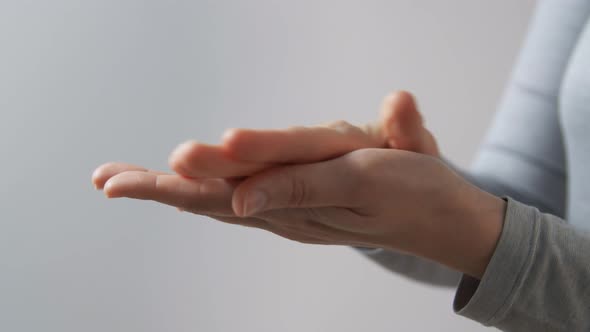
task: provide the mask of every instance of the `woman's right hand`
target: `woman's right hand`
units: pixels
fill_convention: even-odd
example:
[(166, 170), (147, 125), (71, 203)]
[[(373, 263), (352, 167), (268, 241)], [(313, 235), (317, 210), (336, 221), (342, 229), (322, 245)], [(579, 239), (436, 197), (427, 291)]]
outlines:
[(377, 122), (361, 126), (354, 126), (344, 121), (338, 121), (323, 125), (308, 127), (294, 127), (278, 130), (231, 129), (225, 132), (221, 146), (212, 146), (193, 141), (186, 142), (178, 146), (170, 156), (169, 161), (170, 167), (177, 173), (188, 178), (227, 178), (248, 176), (271, 167), (289, 164), (311, 163), (335, 158), (356, 150), (366, 148), (394, 148), (439, 157), (439, 151), (434, 137), (424, 126), (422, 117), (411, 94), (403, 91), (391, 94), (383, 99), (380, 118)]

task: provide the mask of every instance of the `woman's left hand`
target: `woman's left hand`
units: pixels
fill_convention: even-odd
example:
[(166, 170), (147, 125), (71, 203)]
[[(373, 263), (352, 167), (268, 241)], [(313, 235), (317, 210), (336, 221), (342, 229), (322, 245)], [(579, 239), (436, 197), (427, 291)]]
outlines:
[(265, 220), (272, 230), (288, 238), (305, 242), (325, 243), (399, 250), (434, 260), (479, 278), (485, 269), (501, 232), (505, 202), (501, 199), (482, 191), (468, 183), (436, 158), (406, 151), (379, 149), (361, 149), (332, 160), (316, 163), (287, 166), (271, 169), (246, 179), (235, 188), (232, 201), (233, 209), (239, 217)]
[(210, 179), (191, 179), (121, 163), (110, 163), (99, 167), (97, 176), (109, 197), (125, 197), (158, 201), (192, 213), (208, 216), (224, 222), (263, 229), (298, 242), (314, 244), (330, 244), (398, 250), (433, 260), (477, 278), (483, 275), (501, 232), (505, 206), (504, 201), (469, 184), (437, 158), (407, 151), (388, 149), (360, 149), (337, 158), (321, 162), (274, 167), (242, 180)]

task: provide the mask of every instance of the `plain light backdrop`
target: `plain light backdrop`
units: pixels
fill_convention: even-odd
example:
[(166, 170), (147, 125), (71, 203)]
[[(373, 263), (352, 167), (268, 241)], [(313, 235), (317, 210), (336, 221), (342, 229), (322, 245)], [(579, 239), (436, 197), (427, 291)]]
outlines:
[(108, 200), (90, 185), (91, 170), (102, 163), (116, 159), (166, 171), (168, 153), (187, 138), (216, 143), (225, 127), (276, 128), (345, 119), (358, 124), (376, 119), (381, 98), (390, 91), (404, 88), (413, 91), (447, 158), (467, 167), (487, 128), (526, 30), (534, 1), (316, 0), (283, 1), (261, 0), (140, 0), (0, 0), (0, 141), (2, 181), (0, 187), (0, 330), (14, 332), (183, 331), (479, 331), (487, 329), (452, 313), (453, 290), (432, 288), (405, 279), (380, 268), (349, 248), (301, 245), (261, 231), (227, 225), (151, 202), (124, 199)]

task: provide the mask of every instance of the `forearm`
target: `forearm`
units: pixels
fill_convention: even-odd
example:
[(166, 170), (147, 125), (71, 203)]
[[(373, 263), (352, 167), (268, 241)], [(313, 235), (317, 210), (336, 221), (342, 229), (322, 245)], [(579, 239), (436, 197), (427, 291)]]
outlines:
[(416, 223), (415, 234), (393, 239), (390, 244), (381, 249), (357, 248), (369, 258), (392, 271), (399, 273), (416, 280), (438, 285), (455, 286), (460, 275), (459, 271), (475, 277), (481, 277), (492, 255), (501, 232), (505, 211), (505, 201), (478, 188), (464, 181), (460, 194), (455, 195), (450, 199), (448, 204), (444, 204), (442, 209), (432, 212), (432, 216), (422, 223)]
[(535, 331), (539, 330), (574, 331), (590, 330), (590, 289), (586, 286), (590, 277), (590, 233), (573, 227), (558, 217), (540, 212), (537, 208), (526, 205), (507, 197), (503, 204), (495, 206), (494, 199), (484, 196), (478, 199), (473, 198), (457, 205), (457, 209), (464, 208), (463, 218), (452, 214), (440, 216), (439, 224), (448, 226), (447, 230), (434, 226), (422, 231), (416, 246), (408, 251), (464, 273), (456, 293), (454, 309), (457, 313), (489, 326), (493, 326), (509, 331)]

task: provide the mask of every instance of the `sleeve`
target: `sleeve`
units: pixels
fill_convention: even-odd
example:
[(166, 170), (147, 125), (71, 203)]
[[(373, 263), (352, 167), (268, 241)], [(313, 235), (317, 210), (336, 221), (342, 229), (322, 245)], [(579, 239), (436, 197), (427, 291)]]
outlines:
[[(509, 196), (522, 203), (533, 206), (544, 212), (563, 218), (565, 213), (566, 181), (566, 169), (562, 134), (557, 111), (559, 88), (569, 59), (590, 12), (590, 2), (582, 0), (546, 0), (539, 2), (530, 22), (528, 34), (492, 124), (471, 168), (465, 171), (447, 164), (470, 182), (484, 190), (499, 196)], [(421, 258), (383, 249), (356, 249), (375, 262), (392, 271), (418, 281), (436, 285), (455, 287), (461, 278), (461, 273)]]
[(590, 288), (587, 283), (590, 278), (590, 233), (576, 229), (556, 216), (542, 213), (537, 209), (508, 198), (507, 210), (501, 235), (495, 251), (481, 280), (464, 275), (456, 292), (453, 307), (456, 313), (477, 321), (487, 326), (494, 326), (506, 331), (590, 331)]

